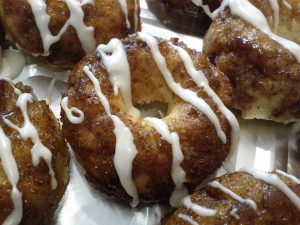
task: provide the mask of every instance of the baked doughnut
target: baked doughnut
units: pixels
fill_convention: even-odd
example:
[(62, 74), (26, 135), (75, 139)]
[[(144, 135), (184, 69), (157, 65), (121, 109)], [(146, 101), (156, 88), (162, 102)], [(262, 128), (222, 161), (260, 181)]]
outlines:
[[(226, 10), (220, 13), (218, 17), (214, 20), (204, 39), (204, 44), (203, 51), (209, 58), (212, 63), (228, 76), (233, 86), (234, 92), (233, 106), (241, 111), (243, 118), (247, 119), (251, 119), (255, 118), (273, 120), (278, 122), (287, 123), (299, 120), (300, 116), (300, 47), (295, 41), (299, 42), (298, 31), (297, 25), (300, 18), (298, 13), (300, 5), (298, 1), (278, 1), (278, 10), (272, 8), (270, 4), (265, 1), (259, 1), (235, 0), (223, 5)], [(271, 18), (274, 13), (273, 21), (278, 21), (273, 23), (268, 22), (266, 18)], [(274, 33), (276, 32), (284, 37), (280, 37)]]
[[(181, 32), (194, 34), (199, 35), (203, 35), (207, 30), (211, 22), (210, 18), (204, 11), (202, 7), (198, 6), (191, 0), (159, 0), (161, 1), (153, 0), (147, 0), (147, 3), (152, 12), (154, 12), (160, 21), (169, 28), (173, 30)], [(212, 10), (216, 9), (220, 5), (221, 0), (204, 0), (202, 5), (207, 5)]]
[(50, 224), (54, 212), (65, 190), (69, 180), (68, 169), (68, 157), (66, 145), (59, 123), (44, 101), (39, 101), (33, 96), (31, 88), (20, 83), (15, 86), (7, 79), (0, 77), (0, 158), (1, 162), (0, 171), (0, 223), (4, 225), (15, 225), (19, 224), (32, 225)]
[(295, 225), (299, 224), (300, 218), (300, 181), (295, 177), (285, 173), (279, 170), (275, 171), (271, 174), (250, 168), (245, 168), (241, 170), (244, 171), (225, 175), (210, 183), (207, 188), (198, 191), (183, 200), (181, 206), (165, 217), (162, 221), (162, 225), (191, 225), (199, 224), (203, 225), (228, 224), (250, 224), (265, 225), (270, 224), (291, 225)]
[(135, 32), (140, 29), (139, 10), (139, 4), (138, 0), (85, 0), (77, 1), (67, 0), (63, 1), (57, 0), (0, 0), (0, 18), (3, 25), (4, 29), (22, 49), (35, 55), (39, 55), (52, 65), (61, 66), (73, 66), (87, 53), (91, 53), (95, 51), (97, 45), (101, 43), (106, 43), (113, 37), (119, 38)]
[[(193, 189), (219, 167), (229, 154), (230, 148), (235, 149), (238, 141), (239, 127), (234, 115), (225, 106), (231, 102), (231, 88), (226, 77), (212, 66), (203, 55), (187, 48), (184, 44), (173, 39), (173, 43), (161, 39), (157, 39), (146, 33), (138, 33), (122, 40), (112, 39), (108, 45), (100, 45), (95, 53), (87, 56), (77, 65), (70, 76), (68, 83), (68, 90), (62, 102), (62, 117), (64, 134), (86, 171), (86, 177), (100, 190), (124, 200), (131, 201), (134, 207), (140, 202), (166, 201), (171, 195), (170, 202), (173, 206), (178, 203), (181, 196), (187, 193), (185, 187)], [(161, 119), (152, 117), (140, 118), (140, 111), (134, 106), (149, 104), (153, 102), (161, 102), (168, 105), (167, 115)]]

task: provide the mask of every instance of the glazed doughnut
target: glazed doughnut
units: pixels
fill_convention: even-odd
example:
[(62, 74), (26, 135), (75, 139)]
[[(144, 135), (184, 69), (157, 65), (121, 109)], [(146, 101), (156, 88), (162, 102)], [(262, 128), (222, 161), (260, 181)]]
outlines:
[(162, 225), (192, 225), (239, 224), (250, 224), (265, 225), (269, 224), (292, 225), (299, 224), (300, 218), (300, 181), (295, 177), (279, 170), (275, 171), (271, 174), (251, 168), (245, 168), (240, 172), (227, 174), (211, 182), (207, 188), (198, 191), (184, 199), (181, 206), (165, 217), (162, 221)]
[[(241, 111), (243, 119), (251, 119), (255, 118), (273, 120), (278, 122), (287, 123), (299, 120), (300, 116), (300, 47), (295, 41), (299, 42), (297, 22), (300, 19), (298, 13), (300, 1), (278, 1), (278, 6), (273, 8), (270, 4), (265, 1), (260, 1), (234, 0), (224, 5), (219, 9), (214, 12), (214, 16), (225, 8), (213, 22), (204, 39), (204, 44), (203, 51), (209, 58), (212, 63), (228, 76), (233, 86), (234, 94), (233, 106)], [(269, 24), (266, 18), (277, 18), (275, 19), (269, 19)], [(278, 36), (275, 32), (282, 36)]]
[(8, 35), (25, 51), (41, 57), (51, 64), (58, 66), (73, 66), (87, 53), (91, 53), (95, 51), (97, 45), (101, 43), (106, 43), (113, 37), (119, 38), (135, 32), (140, 29), (139, 10), (139, 0), (89, 0), (77, 1), (67, 0), (63, 1), (55, 0), (0, 0), (0, 18), (4, 28)]
[(19, 224), (32, 225), (50, 224), (55, 210), (65, 190), (69, 180), (68, 169), (68, 157), (66, 145), (59, 123), (49, 108), (45, 101), (38, 101), (32, 94), (31, 88), (20, 83), (15, 86), (7, 78), (0, 77), (0, 158), (1, 162), (0, 173), (0, 223), (4, 225), (15, 225)]
[[(163, 201), (169, 198), (172, 205), (178, 204), (180, 197), (187, 193), (186, 188), (193, 189), (219, 167), (228, 155), (230, 150), (237, 147), (239, 127), (234, 115), (224, 106), (230, 104), (231, 98), (231, 88), (226, 77), (212, 66), (204, 55), (187, 48), (184, 44), (175, 40), (171, 42), (156, 38), (146, 33), (138, 33), (122, 40), (112, 39), (108, 45), (100, 45), (95, 53), (87, 56), (77, 65), (70, 76), (68, 83), (68, 90), (62, 102), (62, 111), (63, 131), (67, 140), (85, 169), (87, 179), (102, 191), (124, 200), (130, 201), (134, 207), (140, 202), (148, 202)], [(149, 104), (153, 102), (160, 102), (168, 105), (167, 115), (163, 118), (146, 117), (140, 118), (140, 111), (134, 106)]]

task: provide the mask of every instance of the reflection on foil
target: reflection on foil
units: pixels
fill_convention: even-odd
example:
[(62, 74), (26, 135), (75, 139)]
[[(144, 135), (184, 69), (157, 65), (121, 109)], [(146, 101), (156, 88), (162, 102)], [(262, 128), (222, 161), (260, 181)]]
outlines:
[(289, 159), (288, 168), (288, 172), (297, 176), (300, 177), (300, 121), (299, 121), (292, 126), (289, 136), (288, 144), (289, 150), (288, 161)]

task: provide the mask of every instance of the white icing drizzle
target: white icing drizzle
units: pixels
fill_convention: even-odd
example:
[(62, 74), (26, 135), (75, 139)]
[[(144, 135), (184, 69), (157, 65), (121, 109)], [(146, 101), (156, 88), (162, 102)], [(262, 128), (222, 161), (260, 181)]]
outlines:
[[(263, 13), (247, 0), (223, 0), (221, 6), (212, 13), (207, 5), (203, 5), (202, 0), (192, 0), (196, 5), (202, 7), (208, 16), (209, 16), (213, 19), (228, 6), (229, 6), (232, 15), (238, 16), (251, 24), (262, 32), (269, 36), (273, 40), (289, 51), (290, 53), (294, 55), (298, 62), (300, 63), (300, 46), (296, 43), (278, 36), (272, 32), (270, 28), (267, 20)], [(272, 0), (272, 6), (274, 6), (273, 11), (274, 9), (274, 14), (277, 14), (276, 3)], [(277, 22), (275, 20), (275, 27)], [(278, 17), (279, 22), (279, 16)]]
[(255, 202), (251, 199), (245, 199), (235, 193), (229, 189), (225, 187), (220, 183), (218, 181), (214, 181), (209, 184), (211, 187), (219, 189), (230, 196), (234, 199), (242, 203), (246, 203), (247, 204), (255, 211), (257, 210), (257, 206)]
[(128, 18), (128, 8), (126, 0), (118, 0), (119, 2), (119, 4), (123, 13), (125, 17), (126, 23), (127, 28), (130, 29), (131, 25)]
[(279, 24), (279, 7), (278, 0), (268, 0), (271, 7), (273, 11), (274, 28), (274, 32), (277, 33), (278, 28)]
[[(64, 111), (65, 112), (68, 119), (72, 124), (79, 124), (83, 122), (84, 120), (84, 113), (82, 111), (75, 107), (70, 108), (68, 107), (69, 97), (64, 97), (61, 102), (61, 106)], [(74, 114), (76, 114), (79, 116), (74, 116)]]
[(200, 225), (195, 221), (190, 217), (190, 216), (179, 213), (178, 216), (178, 218), (180, 218), (185, 221), (191, 224), (192, 225)]
[(110, 116), (113, 122), (115, 127), (114, 131), (116, 138), (116, 143), (114, 159), (114, 164), (121, 183), (125, 190), (133, 199), (131, 205), (134, 207), (138, 205), (139, 201), (138, 195), (135, 184), (132, 177), (132, 167), (133, 161), (136, 156), (138, 152), (134, 143), (134, 138), (129, 128), (121, 121), (119, 117), (111, 114), (109, 103), (107, 99), (103, 93), (101, 89), (100, 83), (98, 80), (90, 70), (88, 66), (86, 66), (82, 69), (92, 82), (94, 86), (95, 93), (103, 106), (106, 112), (106, 114)]
[(230, 211), (230, 215), (234, 217), (235, 219), (239, 220), (240, 218), (240, 216), (236, 213), (238, 212), (238, 208), (234, 208)]
[(10, 139), (6, 136), (3, 130), (0, 125), (0, 157), (4, 171), (11, 185), (12, 185), (11, 198), (13, 202), (14, 209), (13, 210), (7, 217), (3, 223), (3, 225), (15, 225), (19, 224), (22, 218), (23, 212), (22, 199), (22, 195), (19, 190), (18, 191), (17, 185), (19, 181), (19, 173), (16, 161), (13, 155), (12, 150), (11, 143)]
[(283, 3), (286, 8), (291, 9), (292, 9), (292, 7), (286, 0), (282, 0)]
[(170, 205), (173, 206), (178, 206), (180, 203), (183, 197), (187, 195), (188, 193), (187, 189), (184, 187), (184, 183), (186, 180), (186, 174), (180, 164), (184, 160), (184, 156), (181, 150), (179, 137), (177, 133), (173, 132), (171, 133), (167, 125), (162, 119), (148, 117), (144, 119), (152, 124), (151, 125), (157, 130), (157, 131), (162, 137), (162, 139), (166, 140), (172, 147), (173, 162), (172, 163), (172, 171), (171, 173), (172, 179), (175, 185), (175, 187), (170, 199)]
[(246, 167), (239, 170), (250, 174), (255, 178), (263, 181), (276, 187), (282, 191), (290, 200), (298, 209), (300, 212), (300, 199), (284, 182), (275, 174), (270, 174), (266, 172), (260, 171), (256, 169), (248, 167)]
[(180, 57), (183, 62), (188, 73), (192, 79), (197, 85), (199, 87), (203, 87), (204, 91), (210, 96), (217, 105), (222, 114), (225, 115), (226, 119), (228, 120), (231, 126), (231, 151), (234, 152), (238, 147), (239, 141), (239, 137), (240, 129), (239, 124), (236, 118), (232, 112), (226, 107), (222, 101), (214, 91), (209, 85), (209, 81), (208, 80), (203, 72), (204, 71), (198, 70), (196, 69), (192, 60), (190, 56), (186, 50), (178, 46), (172, 45), (177, 51)]
[(199, 98), (197, 94), (189, 89), (185, 89), (179, 84), (175, 82), (170, 71), (167, 66), (165, 58), (161, 54), (159, 49), (158, 44), (155, 38), (149, 34), (143, 32), (139, 32), (138, 34), (142, 41), (146, 42), (160, 71), (162, 74), (169, 88), (178, 96), (185, 101), (191, 104), (203, 113), (211, 121), (214, 126), (216, 130), (218, 135), (224, 144), (226, 141), (226, 136), (222, 129), (219, 121), (216, 115), (210, 107), (203, 99)]
[(134, 21), (135, 31), (139, 30), (138, 29), (139, 16), (138, 13), (138, 6), (139, 8), (138, 0), (134, 0), (136, 1), (133, 3), (135, 3), (134, 16)]
[(276, 170), (276, 172), (286, 177), (291, 180), (297, 184), (300, 184), (300, 180), (294, 176), (286, 173), (285, 172), (280, 170)]
[(188, 196), (184, 198), (182, 202), (182, 205), (188, 209), (189, 209), (196, 214), (200, 216), (207, 217), (214, 216), (217, 212), (217, 210), (213, 209), (206, 208), (199, 205), (193, 203), (191, 200), (190, 196)]
[(87, 27), (84, 23), (84, 14), (82, 6), (86, 4), (93, 4), (93, 0), (80, 1), (74, 0), (64, 0), (66, 3), (70, 13), (70, 17), (69, 18), (64, 25), (57, 35), (52, 35), (52, 34), (49, 28), (50, 17), (47, 13), (47, 6), (46, 1), (42, 0), (27, 0), (30, 5), (38, 28), (40, 32), (41, 38), (43, 43), (44, 53), (43, 55), (46, 56), (50, 54), (50, 47), (55, 43), (59, 41), (70, 25), (74, 28), (81, 43), (83, 50), (87, 53), (92, 53), (96, 46), (96, 42), (94, 36), (94, 27)]
[(4, 77), (0, 76), (0, 80), (3, 80), (8, 82), (14, 90), (14, 92), (16, 95), (20, 95), (23, 93), (18, 89), (17, 89), (10, 78), (6, 77)]
[(9, 120), (5, 118), (3, 119), (6, 124), (7, 125), (13, 129), (17, 130), (20, 134), (23, 139), (26, 140), (30, 138), (33, 143), (33, 146), (31, 150), (32, 162), (35, 167), (39, 164), (40, 158), (43, 158), (47, 164), (49, 169), (49, 174), (51, 177), (51, 185), (52, 189), (56, 189), (57, 185), (57, 181), (51, 164), (52, 158), (52, 154), (50, 150), (45, 146), (42, 143), (39, 137), (38, 131), (30, 121), (27, 110), (27, 104), (33, 102), (33, 98), (31, 94), (29, 93), (24, 93), (20, 95), (19, 95), (18, 99), (16, 103), (16, 106), (20, 108), (22, 114), (24, 119), (24, 123), (22, 128), (20, 128), (14, 124)]
[(138, 119), (140, 116), (140, 111), (134, 107), (132, 101), (131, 88), (131, 84), (130, 69), (126, 53), (123, 47), (122, 42), (118, 39), (114, 38), (106, 45), (99, 45), (96, 51), (100, 52), (104, 66), (108, 72), (110, 81), (113, 85), (115, 95), (118, 95), (119, 88), (121, 90), (125, 103), (129, 113), (130, 114)]

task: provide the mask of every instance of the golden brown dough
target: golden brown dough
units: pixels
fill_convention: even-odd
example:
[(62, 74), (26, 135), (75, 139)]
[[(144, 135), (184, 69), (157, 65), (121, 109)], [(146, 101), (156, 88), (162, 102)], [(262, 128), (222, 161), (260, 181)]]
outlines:
[[(50, 110), (48, 105), (43, 101), (34, 100), (33, 102), (28, 104), (28, 112), (30, 120), (38, 131), (42, 142), (52, 153), (52, 165), (57, 182), (57, 188), (52, 191), (49, 172), (47, 165), (42, 158), (39, 164), (35, 167), (32, 162), (31, 153), (31, 149), (33, 145), (31, 140), (24, 141), (18, 131), (10, 128), (4, 124), (3, 118), (8, 119), (21, 128), (24, 120), (19, 108), (16, 106), (17, 96), (9, 82), (0, 79), (0, 126), (11, 141), (13, 154), (16, 160), (20, 176), (19, 181), (17, 186), (22, 194), (23, 204), (23, 218), (20, 224), (27, 225), (35, 225), (50, 224), (55, 210), (65, 190), (69, 180), (68, 167), (68, 156), (65, 141), (59, 123)], [(1, 225), (14, 208), (12, 202), (10, 192), (11, 194), (12, 187), (6, 176), (3, 168), (1, 164), (0, 169), (0, 223)], [(32, 93), (31, 88), (20, 83), (15, 86), (24, 93)]]
[[(189, 225), (191, 224), (178, 217), (179, 214), (186, 215), (199, 224), (204, 225), (218, 225), (225, 224), (236, 225), (240, 224), (249, 225), (270, 225), (298, 225), (300, 220), (300, 214), (297, 208), (283, 192), (277, 188), (260, 180), (255, 179), (252, 175), (240, 172), (235, 172), (237, 173), (227, 174), (217, 179), (222, 185), (231, 190), (245, 199), (249, 198), (255, 201), (258, 209), (255, 211), (246, 203), (242, 203), (235, 200), (227, 194), (218, 189), (209, 186), (206, 188), (195, 192), (191, 197), (192, 202), (198, 205), (208, 208), (218, 210), (215, 216), (201, 217), (189, 210), (183, 206), (181, 206), (162, 219), (162, 225)], [(279, 174), (278, 174), (281, 180), (285, 182), (294, 193), (300, 197), (300, 186), (288, 178)], [(230, 212), (234, 209), (236, 209), (236, 214)], [(239, 216), (239, 219), (238, 219), (234, 216)]]
[[(135, 0), (127, 0), (129, 21), (131, 25), (130, 29), (127, 28), (124, 14), (122, 11), (118, 0), (94, 0), (95, 6), (88, 4), (83, 6), (84, 14), (84, 23), (88, 26), (94, 27), (95, 31), (94, 36), (97, 44), (106, 43), (113, 37), (119, 38), (135, 32), (140, 29), (140, 21), (135, 29), (134, 17), (137, 12), (139, 18), (139, 6), (136, 13), (135, 11)], [(30, 6), (27, 0), (0, 0), (0, 19), (6, 32), (11, 35), (14, 40), (21, 48), (30, 53), (39, 54), (44, 53), (41, 37)], [(73, 66), (85, 55), (80, 42), (77, 36), (76, 31), (73, 27), (69, 27), (60, 40), (60, 41), (52, 45), (50, 49), (51, 54), (43, 59), (53, 65), (60, 66)], [(49, 28), (55, 36), (61, 29), (69, 17), (69, 10), (64, 1), (56, 0), (47, 0), (47, 13), (51, 18)]]
[[(287, 50), (276, 42), (272, 40), (266, 35), (248, 23), (236, 16), (232, 16), (228, 10), (217, 17), (213, 22), (204, 39), (204, 53), (208, 56), (212, 63), (228, 76), (233, 86), (235, 98), (234, 96), (233, 106), (241, 111), (243, 118), (247, 119), (251, 119), (255, 118), (273, 120), (279, 122), (286, 123), (298, 120), (300, 117), (300, 65), (294, 56)], [(296, 1), (289, 1), (294, 7), (289, 11), (280, 1), (280, 24), (278, 28), (278, 33), (286, 38), (298, 42), (298, 36), (295, 35), (297, 29), (292, 28), (290, 22), (299, 20), (296, 14), (296, 9), (300, 10), (298, 5), (296, 8)], [(263, 4), (262, 1), (250, 1), (253, 3), (265, 13), (267, 18), (270, 18), (272, 10), (268, 4)], [(286, 32), (291, 28), (292, 32)]]
[[(114, 132), (114, 126), (110, 117), (106, 115), (104, 108), (95, 94), (94, 87), (90, 79), (83, 71), (83, 66), (88, 66), (100, 82), (102, 91), (110, 103), (112, 114), (118, 116), (132, 132), (135, 144), (139, 153), (133, 161), (133, 177), (141, 202), (150, 202), (167, 200), (174, 189), (174, 185), (171, 177), (172, 157), (171, 145), (160, 137), (158, 132), (145, 120), (134, 118), (128, 114), (121, 93), (116, 97), (99, 53), (87, 56), (76, 66), (69, 79), (67, 95), (69, 99), (69, 107), (76, 107), (84, 112), (85, 117), (83, 123), (75, 125), (70, 122), (62, 110), (63, 131), (66, 137), (86, 171), (86, 178), (101, 190), (109, 194), (129, 201), (130, 198), (121, 185), (115, 169), (113, 160), (116, 140)], [(185, 158), (181, 165), (187, 174), (187, 186), (192, 189), (218, 168), (228, 155), (231, 142), (230, 132), (231, 128), (229, 124), (210, 97), (192, 81), (174, 48), (166, 41), (158, 39), (160, 51), (165, 58), (168, 66), (173, 75), (174, 79), (184, 87), (197, 92), (212, 108), (219, 118), (222, 127), (228, 139), (227, 144), (223, 144), (210, 121), (206, 117), (190, 104), (177, 97), (168, 87), (160, 72), (146, 43), (140, 40), (137, 34), (121, 40), (126, 51), (131, 71), (132, 92), (133, 104), (138, 105), (148, 104), (152, 102), (162, 102), (168, 105), (167, 115), (163, 119), (168, 125), (171, 132), (175, 132), (179, 135), (181, 147)], [(197, 69), (202, 69), (208, 78), (210, 85), (225, 103), (229, 104), (231, 100), (231, 88), (226, 77), (212, 66), (204, 55), (187, 48), (183, 43), (177, 43), (174, 39), (174, 44), (181, 46), (188, 51)]]

